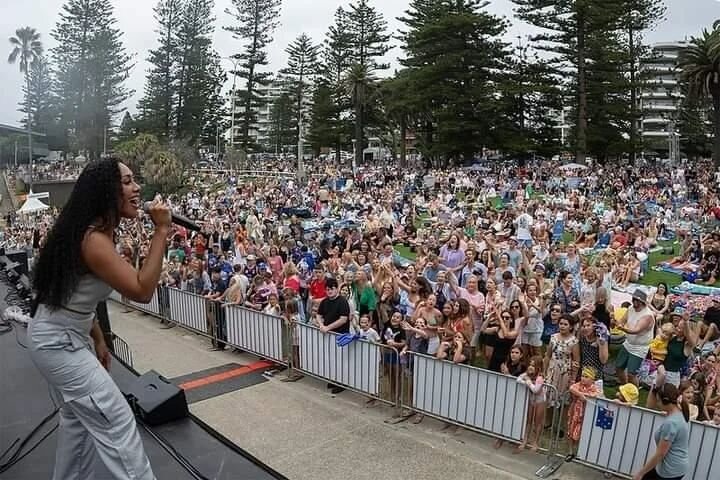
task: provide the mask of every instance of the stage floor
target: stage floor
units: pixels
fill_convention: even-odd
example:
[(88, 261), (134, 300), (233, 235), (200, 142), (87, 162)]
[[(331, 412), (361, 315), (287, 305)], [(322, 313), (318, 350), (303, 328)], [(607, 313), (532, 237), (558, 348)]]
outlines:
[[(0, 336), (0, 453), (6, 450), (17, 437), (23, 438), (54, 409), (45, 381), (33, 365), (27, 351), (20, 344), (26, 344), (25, 329), (16, 327), (16, 330)], [(169, 443), (206, 478), (221, 480), (255, 479), (259, 480), (285, 478), (249, 456), (237, 447), (232, 448), (213, 436), (192, 419), (188, 418), (158, 427), (153, 430)], [(8, 471), (0, 475), (0, 479), (15, 480), (39, 480), (52, 478), (57, 432), (48, 437), (40, 446)], [(140, 427), (146, 451), (157, 479), (183, 480), (195, 478), (176, 462), (158, 442)], [(114, 358), (111, 373), (121, 390), (135, 379), (135, 374)], [(102, 464), (97, 462), (95, 479), (102, 480), (110, 477)], [(56, 424), (58, 420), (54, 419), (35, 438), (35, 442)], [(0, 301), (4, 296), (5, 289), (3, 285), (0, 289)]]

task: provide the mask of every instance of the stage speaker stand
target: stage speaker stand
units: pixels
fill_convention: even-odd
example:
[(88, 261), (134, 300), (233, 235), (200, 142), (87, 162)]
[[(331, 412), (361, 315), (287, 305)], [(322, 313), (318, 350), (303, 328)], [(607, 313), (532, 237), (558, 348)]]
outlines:
[(136, 414), (148, 425), (153, 426), (158, 425), (187, 417), (189, 413), (184, 390), (173, 384), (155, 371), (151, 370), (138, 378), (124, 393)]

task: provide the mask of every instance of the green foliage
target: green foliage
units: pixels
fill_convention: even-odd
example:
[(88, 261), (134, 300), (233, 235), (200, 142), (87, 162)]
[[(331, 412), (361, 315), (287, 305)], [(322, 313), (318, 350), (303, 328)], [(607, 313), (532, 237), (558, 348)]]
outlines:
[(404, 75), (409, 91), (401, 103), (414, 113), (413, 128), (418, 136), (420, 149), (429, 158), (448, 160), (469, 160), (486, 145), (492, 137), (500, 105), (495, 92), (507, 56), (506, 45), (500, 40), (506, 29), (505, 22), (482, 9), (486, 4), (477, 0), (461, 0), (453, 3), (440, 0), (414, 0), (401, 21), (409, 28), (401, 37), (406, 58), (401, 60), (407, 71)]
[(297, 144), (297, 117), (296, 106), (293, 100), (289, 94), (285, 93), (276, 99), (271, 108), (270, 113), (270, 122), (271, 120), (270, 134), (271, 144), (267, 146), (272, 151), (277, 153), (292, 151)]
[(151, 66), (146, 79), (144, 94), (138, 106), (142, 119), (141, 124), (144, 131), (154, 134), (161, 138), (169, 138), (176, 115), (175, 111), (177, 96), (177, 66), (181, 53), (178, 32), (183, 24), (184, 0), (160, 0), (154, 9), (154, 18), (157, 24), (158, 44), (157, 48), (150, 50), (148, 60)]
[(155, 187), (161, 194), (170, 194), (176, 192), (183, 182), (183, 165), (172, 152), (162, 150), (154, 153), (150, 158), (145, 161), (142, 171), (146, 183)]
[(139, 174), (143, 172), (143, 167), (148, 160), (156, 155), (161, 149), (160, 141), (154, 135), (142, 133), (133, 139), (122, 142), (117, 146), (115, 150), (120, 160), (128, 166), (134, 173)]
[(334, 148), (336, 156), (335, 161), (340, 164), (341, 156), (341, 151), (349, 149), (351, 130), (348, 120), (343, 114), (350, 108), (349, 98), (344, 87), (345, 74), (351, 63), (350, 57), (352, 45), (351, 40), (351, 35), (348, 29), (347, 12), (340, 6), (335, 12), (334, 23), (328, 29), (320, 61), (320, 74), (313, 95), (313, 104), (311, 114), (311, 123), (308, 136), (314, 152), (319, 155), (322, 149), (328, 147)]
[(105, 129), (112, 127), (114, 117), (122, 111), (122, 103), (133, 93), (124, 86), (131, 68), (131, 58), (126, 52), (122, 43), (122, 34), (116, 26), (111, 0), (67, 0), (62, 9), (59, 20), (52, 34), (58, 45), (51, 50), (55, 77), (55, 94), (58, 100), (61, 130), (68, 136), (70, 146), (73, 150), (84, 152), (89, 159), (96, 159), (102, 151)]
[(55, 123), (55, 112), (52, 93), (52, 82), (50, 66), (44, 56), (40, 56), (31, 65), (28, 74), (28, 81), (23, 87), (23, 95), (24, 99), (20, 106), (19, 111), (25, 115), (21, 122), (26, 129), (29, 116), (30, 120), (30, 124), (33, 131), (47, 134), (52, 128)]
[(235, 20), (235, 24), (224, 28), (237, 39), (246, 42), (244, 50), (234, 56), (239, 62), (237, 75), (245, 81), (245, 88), (237, 92), (242, 106), (240, 127), (241, 131), (239, 143), (245, 151), (251, 151), (256, 148), (250, 137), (250, 126), (256, 122), (258, 109), (262, 106), (263, 100), (257, 93), (257, 87), (270, 84), (270, 74), (259, 70), (268, 64), (266, 47), (272, 40), (272, 35), (279, 24), (278, 20), (281, 0), (232, 0), (232, 6), (225, 11)]
[(690, 46), (683, 51), (679, 63), (683, 80), (687, 83), (688, 95), (702, 104), (703, 101), (710, 100), (712, 104), (714, 141), (713, 146), (713, 159), (716, 165), (720, 167), (720, 73), (720, 30), (716, 29), (710, 32), (705, 29), (699, 37), (693, 37), (690, 42)]
[(289, 56), (288, 65), (280, 73), (291, 95), (290, 100), (293, 104), (295, 131), (293, 144), (298, 145), (300, 132), (299, 127), (307, 123), (307, 112), (304, 104), (309, 99), (313, 81), (319, 72), (320, 67), (318, 61), (320, 47), (313, 44), (311, 39), (307, 34), (303, 33), (285, 49)]
[(372, 92), (377, 89), (375, 71), (387, 69), (388, 65), (379, 63), (380, 58), (386, 54), (391, 48), (389, 42), (391, 37), (387, 32), (387, 23), (381, 14), (365, 0), (357, 0), (357, 3), (351, 4), (350, 9), (343, 17), (346, 24), (346, 50), (350, 55), (350, 67), (346, 72), (344, 81), (346, 92), (351, 101), (352, 111), (354, 118), (355, 162), (358, 166), (363, 160), (363, 151), (365, 147), (365, 129), (369, 119), (372, 115)]

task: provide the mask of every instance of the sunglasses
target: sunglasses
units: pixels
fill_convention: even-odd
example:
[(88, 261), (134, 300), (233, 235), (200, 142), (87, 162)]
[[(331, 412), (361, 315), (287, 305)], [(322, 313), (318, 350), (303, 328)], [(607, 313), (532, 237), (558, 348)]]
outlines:
[(552, 309), (551, 312), (554, 313), (561, 313), (561, 310), (559, 309)]
[(509, 308), (513, 309), (518, 309), (521, 307), (518, 305), (514, 305)]
[(511, 318), (512, 317), (508, 315), (504, 315), (503, 314), (502, 319), (510, 320)]

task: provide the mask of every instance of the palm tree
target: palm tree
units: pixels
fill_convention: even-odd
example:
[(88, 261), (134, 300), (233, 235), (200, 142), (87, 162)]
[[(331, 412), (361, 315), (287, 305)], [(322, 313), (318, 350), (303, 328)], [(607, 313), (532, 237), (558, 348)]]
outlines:
[(682, 52), (679, 62), (682, 77), (688, 84), (689, 95), (701, 98), (711, 97), (713, 106), (713, 127), (714, 131), (713, 158), (716, 166), (720, 166), (720, 30), (716, 29), (711, 32), (703, 30), (701, 37), (693, 37), (690, 41), (690, 45)]
[(365, 107), (368, 103), (368, 100), (376, 84), (377, 80), (371, 68), (367, 65), (356, 63), (349, 68), (345, 80), (346, 88), (349, 93), (354, 106), (355, 114), (355, 153), (353, 161), (353, 170), (355, 170), (363, 158), (364, 125)]
[(25, 75), (26, 87), (26, 104), (27, 124), (28, 148), (30, 167), (30, 181), (32, 190), (33, 170), (33, 163), (31, 113), (30, 96), (30, 68), (41, 59), (43, 52), (43, 47), (40, 39), (40, 35), (34, 28), (28, 27), (24, 27), (16, 30), (16, 36), (8, 39), (13, 48), (8, 58), (8, 64), (19, 63), (20, 72)]

